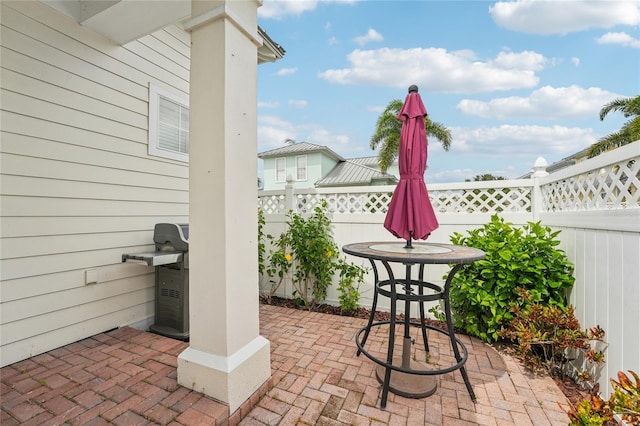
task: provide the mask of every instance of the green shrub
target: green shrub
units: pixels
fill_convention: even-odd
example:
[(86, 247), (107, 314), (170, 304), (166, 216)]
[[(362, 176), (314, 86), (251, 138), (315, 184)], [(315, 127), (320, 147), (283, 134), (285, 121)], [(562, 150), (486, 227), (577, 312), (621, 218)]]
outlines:
[(559, 242), (556, 238), (560, 231), (552, 232), (549, 227), (544, 227), (538, 222), (531, 222), (521, 227), (515, 227), (497, 215), (493, 215), (489, 223), (478, 229), (468, 231), (467, 237), (455, 232), (451, 238), (452, 244), (473, 247), (483, 250), (486, 255), (485, 259), (466, 266), (457, 273), (453, 280), (450, 293), (451, 306), (456, 327), (487, 342), (497, 341), (501, 331), (513, 317), (512, 306), (523, 308), (526, 302), (520, 299), (516, 289), (521, 288), (527, 291), (533, 302), (558, 306), (563, 309), (566, 305), (566, 294), (574, 284), (573, 265), (568, 261), (564, 252), (556, 248)]
[[(555, 305), (545, 305), (535, 302), (531, 302), (530, 294), (526, 290), (518, 289), (519, 299), (525, 302), (526, 308), (520, 309), (514, 302), (512, 311), (514, 316), (500, 333), (501, 337), (505, 337), (515, 343), (515, 354), (525, 365), (532, 370), (543, 368), (551, 375), (564, 377), (569, 362), (573, 361), (577, 352), (581, 352), (586, 362), (601, 365), (604, 361), (604, 352), (598, 352), (592, 348), (590, 342), (596, 340), (603, 341), (604, 331), (598, 326), (584, 332), (575, 314), (574, 307), (570, 305), (565, 308)], [(594, 379), (584, 370), (579, 373), (581, 382), (590, 382)]]
[(594, 395), (588, 398), (578, 401), (575, 406), (571, 405), (569, 411), (567, 412), (570, 421), (569, 426), (601, 426), (606, 424), (613, 419), (613, 416), (607, 405), (598, 396)]
[(623, 371), (617, 372), (618, 380), (610, 379), (614, 391), (609, 400), (609, 405), (612, 411), (621, 415), (622, 419), (630, 424), (636, 425), (640, 424), (640, 378), (636, 372), (628, 370), (634, 380), (627, 376)]
[(624, 424), (635, 425), (640, 424), (640, 377), (634, 371), (629, 370), (633, 380), (622, 371), (617, 371), (618, 381), (610, 378), (610, 381), (614, 391), (611, 395), (608, 401), (604, 401), (597, 395), (592, 395), (587, 398), (579, 400), (575, 405), (571, 405), (567, 412), (570, 421), (569, 426), (598, 426), (607, 424), (614, 419), (614, 413), (620, 416)]
[(293, 272), (294, 296), (301, 299), (305, 306), (313, 306), (318, 303), (325, 300), (328, 288), (331, 284), (338, 257), (338, 248), (333, 239), (330, 220), (326, 213), (324, 204), (315, 208), (313, 214), (307, 218), (289, 211), (287, 223), (289, 229), (286, 235), (287, 246), (290, 248), (293, 259)]
[(343, 314), (355, 314), (359, 306), (360, 295), (359, 286), (364, 280), (365, 269), (354, 264), (341, 259), (337, 267), (340, 272), (340, 278), (338, 286), (341, 310)]
[(259, 274), (262, 275), (266, 272), (265, 260), (266, 250), (266, 245), (265, 238), (273, 239), (271, 235), (264, 235), (264, 227), (266, 223), (264, 215), (264, 211), (260, 208), (258, 208), (258, 262)]
[[(264, 227), (266, 223), (263, 210), (259, 207), (258, 212), (258, 256), (259, 274), (260, 278), (259, 283), (261, 294), (266, 294), (266, 297), (270, 299), (275, 293), (287, 275), (291, 266), (291, 255), (286, 252), (287, 247), (286, 234), (282, 234), (277, 240), (273, 235), (264, 232)], [(271, 247), (267, 253), (267, 246)]]
[[(259, 254), (260, 270), (270, 285), (267, 296), (272, 296), (286, 277), (290, 278), (294, 289), (293, 295), (299, 305), (314, 309), (318, 303), (325, 301), (328, 288), (332, 284), (335, 274), (339, 274), (339, 296), (342, 310), (346, 313), (353, 312), (358, 308), (359, 296), (358, 287), (364, 280), (364, 269), (340, 257), (338, 247), (333, 238), (330, 219), (327, 213), (325, 201), (307, 217), (290, 211), (287, 216), (287, 230), (276, 239), (270, 235), (265, 235), (263, 231), (264, 217), (259, 214)], [(266, 244), (262, 244), (264, 239), (268, 240), (273, 248), (267, 255)]]

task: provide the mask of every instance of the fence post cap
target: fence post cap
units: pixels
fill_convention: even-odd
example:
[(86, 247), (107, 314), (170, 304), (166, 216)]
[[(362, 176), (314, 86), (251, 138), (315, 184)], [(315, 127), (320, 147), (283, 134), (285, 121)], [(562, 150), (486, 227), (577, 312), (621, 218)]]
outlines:
[(548, 164), (546, 160), (542, 157), (538, 157), (534, 164), (533, 169), (533, 173), (532, 177), (541, 177), (549, 175), (549, 174), (546, 170)]

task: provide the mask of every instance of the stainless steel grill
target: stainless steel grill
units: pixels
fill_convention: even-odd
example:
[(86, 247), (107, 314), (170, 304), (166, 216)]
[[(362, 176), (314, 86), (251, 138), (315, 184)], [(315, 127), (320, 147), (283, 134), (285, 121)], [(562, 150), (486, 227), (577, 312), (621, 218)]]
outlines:
[(188, 246), (189, 224), (157, 223), (154, 229), (155, 252), (122, 254), (122, 262), (131, 261), (143, 262), (150, 266), (155, 266), (155, 282), (156, 286), (154, 324), (150, 327), (150, 331), (169, 337), (181, 340), (189, 340), (189, 257)]

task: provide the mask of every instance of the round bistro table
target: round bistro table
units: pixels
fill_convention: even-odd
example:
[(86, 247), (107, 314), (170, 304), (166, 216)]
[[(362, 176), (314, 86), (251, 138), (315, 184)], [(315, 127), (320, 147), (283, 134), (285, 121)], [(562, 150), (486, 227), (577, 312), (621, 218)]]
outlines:
[[(441, 244), (413, 242), (413, 248), (405, 248), (405, 241), (399, 242), (362, 242), (345, 245), (342, 249), (346, 253), (354, 256), (369, 259), (374, 273), (374, 291), (372, 308), (367, 325), (358, 331), (355, 338), (358, 356), (362, 353), (377, 364), (376, 376), (383, 385), (381, 407), (385, 409), (389, 390), (396, 394), (412, 398), (422, 398), (432, 395), (436, 390), (436, 375), (448, 373), (459, 369), (471, 398), (475, 402), (476, 398), (464, 366), (468, 356), (468, 351), (460, 339), (455, 336), (450, 306), (449, 295), (451, 283), (457, 271), (467, 264), (484, 259), (485, 252), (471, 247)], [(411, 348), (410, 326), (420, 327), (423, 339), (425, 351), (429, 354), (427, 328), (449, 336), (457, 364), (448, 367), (428, 371), (425, 366), (412, 361), (410, 356)], [(381, 359), (366, 350), (365, 345), (372, 328), (389, 324), (389, 339), (386, 359)], [(447, 330), (425, 324), (424, 302), (443, 300)], [(443, 286), (424, 281), (425, 264), (448, 264), (453, 265)], [(403, 348), (401, 357), (394, 356), (397, 301), (405, 301)], [(389, 321), (373, 322), (379, 294), (390, 298), (391, 313)], [(410, 309), (411, 302), (418, 302), (420, 314), (420, 323), (411, 322)], [(391, 263), (402, 263), (405, 267), (405, 277), (396, 278), (391, 267)], [(380, 280), (378, 263), (382, 265), (386, 271), (388, 279)], [(418, 279), (412, 279), (412, 266), (418, 266)]]

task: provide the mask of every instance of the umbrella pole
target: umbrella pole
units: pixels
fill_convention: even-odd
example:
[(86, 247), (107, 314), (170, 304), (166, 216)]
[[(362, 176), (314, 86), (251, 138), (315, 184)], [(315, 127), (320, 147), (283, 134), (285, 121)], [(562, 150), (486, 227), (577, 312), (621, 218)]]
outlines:
[(403, 247), (406, 249), (413, 249), (412, 243), (412, 239), (413, 231), (411, 231), (409, 235), (409, 237), (406, 241), (406, 245)]
[[(411, 348), (411, 341), (409, 325), (410, 325), (410, 301), (408, 297), (405, 301), (405, 312), (403, 348), (402, 361), (402, 367), (407, 369), (411, 368), (410, 360)], [(412, 293), (411, 286), (411, 272), (412, 264), (406, 264), (405, 281), (404, 291), (408, 295)]]

